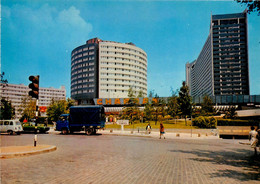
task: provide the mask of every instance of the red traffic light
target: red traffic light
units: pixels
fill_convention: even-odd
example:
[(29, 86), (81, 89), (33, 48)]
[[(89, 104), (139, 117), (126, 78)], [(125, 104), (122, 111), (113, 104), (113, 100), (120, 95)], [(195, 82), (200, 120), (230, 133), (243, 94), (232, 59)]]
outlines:
[(34, 83), (39, 84), (39, 75), (35, 76), (30, 76), (29, 79), (31, 81)]
[(30, 75), (29, 80), (33, 82), (28, 85), (30, 89), (31, 88), (33, 90), (29, 91), (29, 96), (33, 96), (31, 97), (38, 99), (39, 95), (39, 75), (35, 76), (31, 76)]

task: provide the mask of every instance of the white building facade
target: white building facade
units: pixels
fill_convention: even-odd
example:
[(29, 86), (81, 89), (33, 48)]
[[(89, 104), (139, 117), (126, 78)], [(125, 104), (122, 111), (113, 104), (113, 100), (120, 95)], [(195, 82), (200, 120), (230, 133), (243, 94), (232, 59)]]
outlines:
[[(22, 115), (20, 110), (19, 112), (19, 107), (20, 109), (25, 98), (28, 97), (28, 93), (31, 89), (23, 84), (8, 84), (4, 86), (1, 83), (0, 88), (0, 90), (1, 98), (11, 101), (12, 106), (15, 108), (15, 119), (19, 119)], [(66, 91), (65, 86), (61, 86), (61, 87), (62, 88), (58, 89), (52, 87), (48, 88), (39, 88), (39, 109), (41, 112), (41, 116), (46, 116), (46, 111), (52, 100), (66, 100)]]
[(124, 98), (128, 96), (128, 91), (131, 87), (136, 96), (140, 91), (145, 96), (147, 96), (147, 54), (140, 48), (131, 43), (122, 43), (110, 41), (105, 41), (98, 38), (94, 38), (87, 41), (86, 44), (80, 46), (74, 49), (71, 54), (71, 97), (79, 104), (94, 104), (94, 98)]
[(141, 49), (130, 43), (124, 44), (125, 43), (109, 42), (105, 41), (99, 43), (99, 98), (124, 98), (128, 96), (128, 91), (131, 87), (135, 94), (138, 94), (139, 90), (143, 92), (144, 96), (147, 96), (147, 56), (145, 52)]

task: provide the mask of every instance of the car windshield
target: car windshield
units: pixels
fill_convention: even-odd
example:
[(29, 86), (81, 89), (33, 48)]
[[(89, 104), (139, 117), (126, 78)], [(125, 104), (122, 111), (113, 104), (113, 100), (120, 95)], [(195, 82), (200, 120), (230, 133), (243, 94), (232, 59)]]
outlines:
[(68, 116), (61, 116), (60, 115), (59, 120), (63, 121), (67, 120)]
[(22, 124), (18, 121), (16, 121), (15, 123), (16, 125), (20, 125)]

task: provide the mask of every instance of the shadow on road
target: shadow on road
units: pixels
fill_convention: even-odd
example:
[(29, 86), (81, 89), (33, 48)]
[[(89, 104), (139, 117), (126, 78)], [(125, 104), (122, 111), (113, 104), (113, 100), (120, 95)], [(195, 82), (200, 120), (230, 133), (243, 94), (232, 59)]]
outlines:
[[(80, 135), (93, 136), (99, 136), (103, 134), (99, 133), (88, 135), (84, 133), (78, 132), (74, 133), (64, 135), (64, 136), (73, 135)], [(61, 132), (59, 135), (63, 135)]]
[(224, 165), (231, 166), (239, 168), (243, 168), (244, 172), (242, 171), (227, 169), (222, 170), (218, 170), (218, 172), (214, 173), (211, 174), (211, 177), (226, 177), (235, 178), (241, 181), (260, 180), (260, 155), (256, 156), (253, 156), (253, 149), (251, 153), (251, 151), (244, 149), (235, 149), (231, 151), (219, 151), (201, 150), (197, 149), (197, 150), (188, 151), (182, 150), (168, 150), (171, 152), (176, 152), (195, 155), (198, 157), (192, 158), (189, 159), (200, 162), (206, 162), (215, 164), (220, 165)]

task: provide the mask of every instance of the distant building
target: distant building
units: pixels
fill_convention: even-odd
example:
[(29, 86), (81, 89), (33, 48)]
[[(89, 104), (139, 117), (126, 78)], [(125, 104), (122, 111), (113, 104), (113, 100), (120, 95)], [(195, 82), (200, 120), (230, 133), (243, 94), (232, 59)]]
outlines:
[(191, 63), (186, 63), (186, 82), (190, 89), (191, 96), (202, 96), (206, 94), (211, 96), (218, 95), (249, 95), (249, 77), (248, 54), (248, 37), (247, 14), (245, 10), (243, 13), (216, 15), (211, 16), (210, 32), (206, 41), (197, 59)]
[(86, 44), (80, 46), (74, 49), (71, 54), (71, 97), (79, 104), (94, 104), (93, 98), (122, 98), (127, 97), (129, 88), (130, 89), (131, 87), (136, 94), (141, 90), (146, 97), (147, 93), (147, 55), (142, 49), (137, 47), (132, 43), (121, 43), (110, 41), (106, 41), (96, 38), (94, 38), (87, 41)]
[[(19, 107), (20, 109), (24, 98), (28, 97), (28, 93), (31, 89), (23, 84), (18, 84), (20, 85), (14, 84), (9, 84), (6, 86), (4, 88), (2, 83), (0, 86), (0, 93), (1, 99), (3, 98), (7, 100), (11, 101), (12, 105), (15, 109), (15, 118), (18, 119), (22, 117), (21, 111), (19, 111)], [(41, 113), (41, 116), (45, 116), (47, 108), (50, 104), (52, 100), (65, 100), (66, 98), (66, 93), (65, 86), (61, 86), (61, 88), (60, 89), (52, 88), (53, 87), (48, 88), (44, 88), (40, 87), (39, 90), (39, 109)]]

